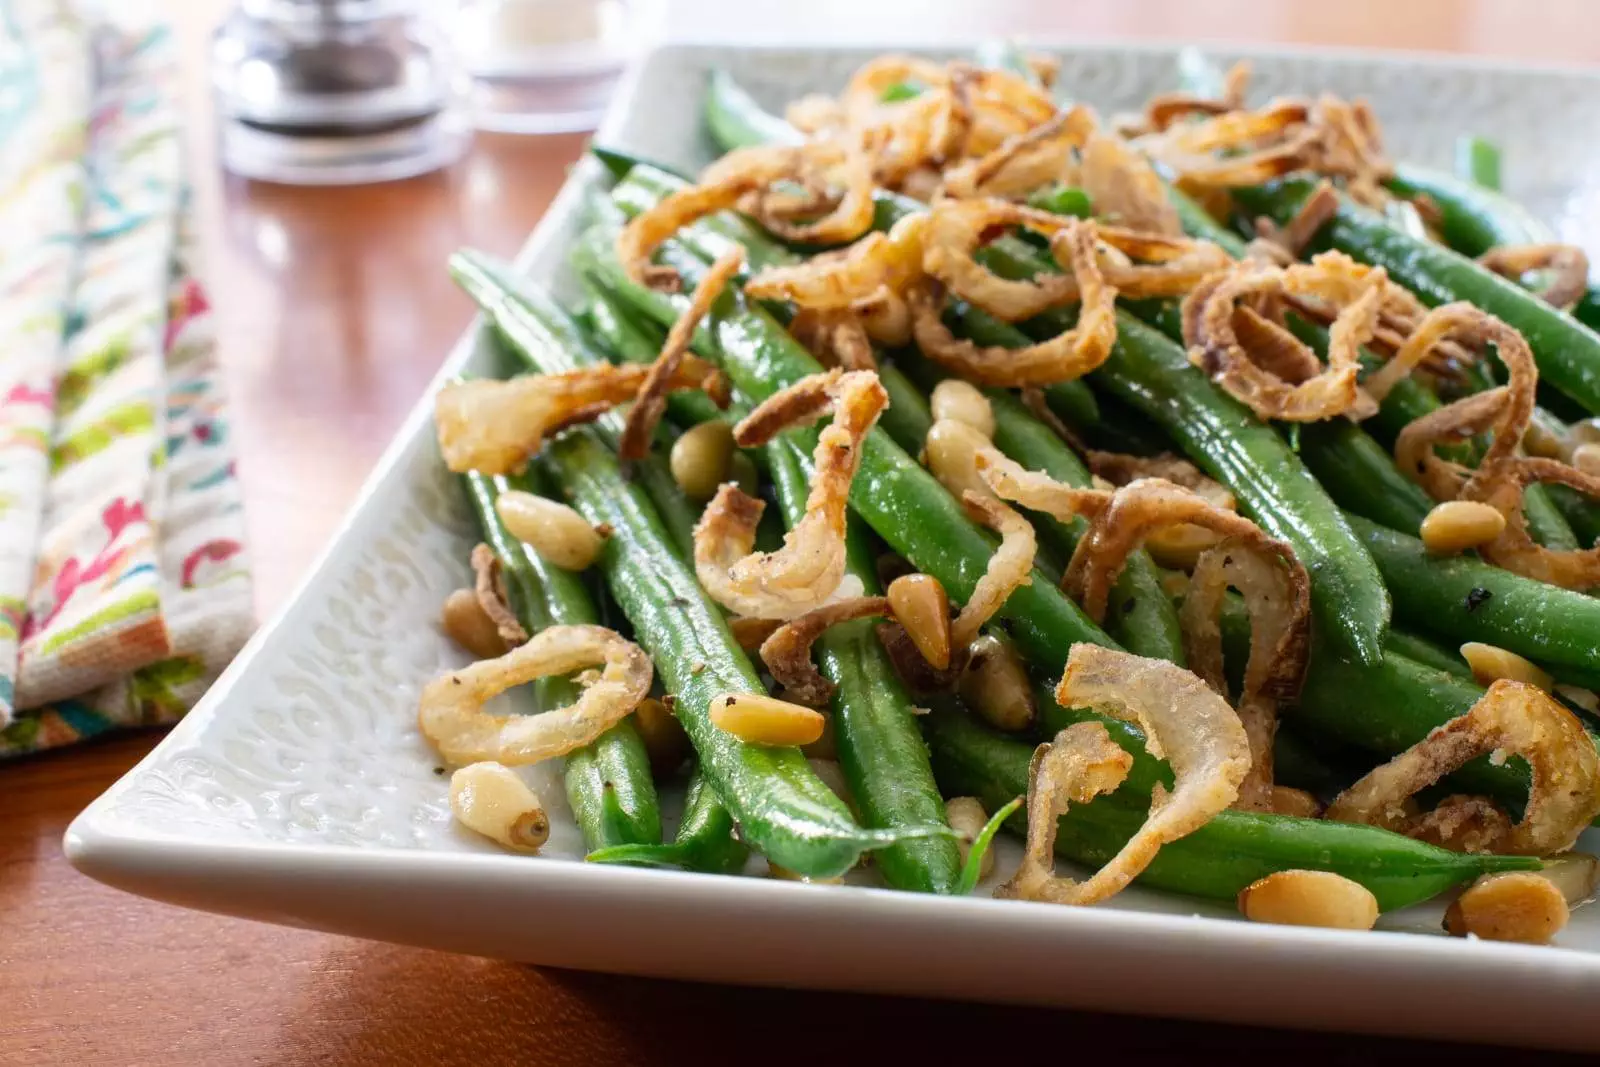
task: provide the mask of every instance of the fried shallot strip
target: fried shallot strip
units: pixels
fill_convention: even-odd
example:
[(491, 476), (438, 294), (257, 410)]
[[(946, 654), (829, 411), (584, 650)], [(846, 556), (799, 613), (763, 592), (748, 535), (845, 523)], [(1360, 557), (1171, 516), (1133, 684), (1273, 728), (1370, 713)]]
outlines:
[(888, 403), (887, 394), (873, 371), (832, 371), (807, 377), (768, 398), (735, 427), (735, 441), (743, 448), (763, 443), (785, 427), (813, 422), (831, 409), (835, 418), (820, 434), (814, 453), (815, 470), (804, 516), (786, 535), (783, 547), (772, 553), (752, 552), (756, 524), (764, 505), (730, 483), (722, 485), (694, 530), (696, 576), (713, 599), (741, 615), (763, 618), (790, 618), (816, 608), (837, 592), (845, 575), (845, 527), (850, 484), (859, 465), (862, 441)]
[(488, 544), (480, 543), (471, 551), (470, 562), (475, 574), (474, 595), (485, 616), (494, 624), (497, 633), (507, 647), (514, 647), (528, 641), (528, 634), (510, 608), (499, 557)]
[(1547, 243), (1541, 244), (1496, 247), (1480, 256), (1478, 262), (1487, 269), (1515, 281), (1534, 271), (1548, 272), (1549, 278), (1539, 291), (1541, 298), (1554, 307), (1568, 310), (1584, 295), (1588, 286), (1589, 264), (1586, 253), (1579, 247), (1567, 244)]
[(1111, 740), (1102, 723), (1079, 723), (1059, 733), (1052, 744), (1038, 748), (1030, 765), (1027, 842), (1023, 861), (1013, 878), (997, 889), (995, 896), (1068, 904), (1093, 904), (1116, 894), (1149, 866), (1161, 847), (1198, 829), (1235, 801), (1250, 764), (1248, 738), (1234, 711), (1196, 676), (1172, 664), (1084, 643), (1073, 647), (1055, 697), (1062, 706), (1091, 708), (1140, 726), (1151, 754), (1167, 761), (1174, 771), (1174, 786), (1170, 794), (1159, 786), (1153, 795), (1148, 819), (1113, 858), (1083, 883), (1055, 876), (1053, 851), (1059, 817), (1070, 807), (1115, 789), (1127, 776), (1132, 758)]
[(676, 319), (668, 333), (658, 357), (649, 365), (649, 371), (627, 416), (618, 447), (618, 456), (624, 460), (640, 460), (648, 454), (655, 430), (665, 410), (667, 393), (688, 351), (697, 327), (744, 263), (744, 248), (736, 245), (718, 257), (697, 286), (688, 307)]
[(831, 700), (836, 687), (819, 672), (812, 659), (812, 645), (828, 628), (841, 623), (890, 613), (889, 600), (881, 596), (855, 598), (831, 603), (789, 620), (772, 632), (760, 645), (760, 655), (772, 676), (783, 688), (782, 698), (814, 707), (824, 706)]
[[(517, 472), (538, 452), (546, 438), (570, 426), (593, 421), (613, 407), (634, 399), (650, 372), (646, 366), (605, 364), (557, 374), (525, 376), (502, 381), (483, 379), (447, 383), (435, 399), (435, 421), (440, 449), (449, 469), (459, 473), (474, 470), (491, 475)], [(685, 356), (668, 381), (668, 389), (703, 389), (722, 407), (729, 401), (726, 381), (715, 368), (694, 356)]]

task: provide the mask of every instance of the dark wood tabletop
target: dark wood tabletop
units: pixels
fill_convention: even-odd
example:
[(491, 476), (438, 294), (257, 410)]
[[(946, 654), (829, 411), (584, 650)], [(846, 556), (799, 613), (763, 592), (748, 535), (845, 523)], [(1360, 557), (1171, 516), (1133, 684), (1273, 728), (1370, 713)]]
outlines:
[[(189, 912), (123, 895), (75, 874), (62, 858), (61, 836), (71, 818), (160, 740), (140, 733), (0, 768), (0, 1064), (707, 1064), (736, 1061), (934, 1063), (1017, 1057), (1052, 1047), (1060, 1057), (1083, 1055), (1335, 1063), (1447, 1055), (1455, 1062), (1506, 1062), (1504, 1051), (1109, 1016), (846, 995), (750, 990), (564, 972), (372, 943)], [(383, 186), (312, 189), (249, 184), (218, 173), (204, 81), (204, 39), (225, 5), (219, 0), (171, 0), (186, 47), (193, 160), (247, 501), (261, 615), (281, 607), (471, 314), (442, 271), (447, 253), (466, 243), (509, 254), (537, 221), (583, 146), (582, 137), (480, 138), (467, 158), (447, 172)], [(1539, 61), (1592, 62), (1600, 58), (1600, 29), (1591, 0), (1164, 0), (812, 1), (787, 6), (696, 0), (670, 5), (673, 33), (769, 39), (970, 40), (997, 33), (1341, 45), (1473, 53)]]

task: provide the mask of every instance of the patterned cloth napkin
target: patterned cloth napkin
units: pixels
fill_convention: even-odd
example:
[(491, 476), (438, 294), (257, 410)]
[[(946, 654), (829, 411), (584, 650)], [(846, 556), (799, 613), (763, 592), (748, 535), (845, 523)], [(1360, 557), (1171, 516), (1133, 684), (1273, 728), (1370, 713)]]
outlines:
[(75, 0), (0, 0), (0, 759), (69, 743), (118, 727), (170, 722), (186, 712), (250, 634), (252, 606), (240, 493), (228, 438), (208, 304), (196, 276), (196, 243), (182, 168), (175, 43), (164, 27), (95, 22)]

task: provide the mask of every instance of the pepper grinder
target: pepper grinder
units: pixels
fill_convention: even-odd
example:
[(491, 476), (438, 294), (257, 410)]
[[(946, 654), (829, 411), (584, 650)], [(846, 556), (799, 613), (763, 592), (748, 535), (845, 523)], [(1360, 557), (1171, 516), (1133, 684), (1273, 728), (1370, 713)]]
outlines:
[(461, 156), (470, 132), (459, 105), (464, 88), (441, 33), (418, 12), (415, 0), (241, 0), (213, 35), (211, 71), (219, 124), (219, 154), (224, 168), (245, 178), (282, 183), (316, 185), (371, 183), (405, 178), (443, 167)]

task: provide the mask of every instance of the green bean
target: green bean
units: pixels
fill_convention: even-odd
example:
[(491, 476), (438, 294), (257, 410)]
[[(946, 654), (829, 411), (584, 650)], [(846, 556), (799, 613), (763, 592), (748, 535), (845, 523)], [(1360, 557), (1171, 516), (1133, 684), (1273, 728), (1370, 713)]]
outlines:
[(1501, 164), (1501, 154), (1497, 145), (1491, 141), (1474, 135), (1463, 135), (1456, 140), (1456, 169), (1459, 176), (1487, 190), (1498, 192), (1502, 187)]
[(733, 820), (697, 765), (690, 777), (684, 800), (683, 814), (672, 844), (621, 845), (590, 853), (587, 858), (590, 862), (620, 863), (683, 869), (708, 873), (727, 874), (738, 873), (744, 868), (749, 854), (749, 848), (739, 840)]
[[(1149, 886), (1232, 904), (1241, 890), (1268, 874), (1287, 869), (1330, 870), (1366, 885), (1384, 911), (1415, 904), (1489, 871), (1538, 869), (1538, 860), (1527, 857), (1476, 855), (1452, 852), (1369, 826), (1227, 810), (1187, 836), (1164, 846), (1137, 880)], [(1032, 746), (997, 736), (957, 712), (935, 707), (925, 723), (936, 774), (948, 794), (977, 796), (991, 811), (1027, 791)], [(1058, 823), (1056, 854), (1073, 861), (1098, 866), (1108, 861), (1146, 820), (1148, 801), (1121, 791), (1085, 805), (1073, 805)], [(1026, 818), (1020, 811), (1007, 825), (1020, 832), (1026, 829)]]
[[(661, 833), (659, 804), (645, 747), (630, 719), (623, 719), (590, 744), (567, 754), (563, 778), (569, 804), (589, 849), (659, 842)], [(514, 481), (472, 472), (464, 478), (485, 539), (499, 559), (515, 611), (527, 632), (535, 633), (553, 624), (581, 624), (598, 622), (594, 602), (579, 575), (552, 566), (508, 533), (494, 507), (500, 493), (511, 487), (533, 492), (544, 488), (528, 480)], [(577, 698), (577, 687), (566, 677), (540, 679), (533, 688), (535, 708), (541, 711), (571, 705)]]
[[(1386, 269), (1392, 279), (1406, 287), (1431, 307), (1463, 299), (1500, 318), (1523, 335), (1532, 350), (1543, 379), (1592, 412), (1600, 412), (1600, 335), (1523, 289), (1449, 249), (1415, 239), (1392, 228), (1378, 214), (1341, 195), (1337, 214), (1321, 233), (1322, 240), (1358, 259)], [(1268, 215), (1285, 224), (1315, 185), (1303, 179), (1285, 179), (1268, 186), (1234, 191), (1235, 198), (1250, 211)]]
[(1466, 556), (1445, 558), (1430, 555), (1419, 540), (1353, 516), (1349, 522), (1372, 553), (1395, 595), (1397, 617), (1416, 628), (1464, 641), (1478, 641), (1504, 648), (1536, 661), (1560, 679), (1595, 668), (1595, 649), (1600, 646), (1600, 599), (1532, 580)]
[[(875, 620), (863, 619), (832, 626), (815, 643), (820, 670), (835, 686), (831, 707), (840, 767), (865, 824), (876, 827), (918, 826), (945, 822), (945, 810), (917, 727), (914, 705), (875, 633)], [(878, 852), (873, 859), (888, 884), (897, 888), (936, 893), (954, 893), (961, 874), (960, 854), (952, 837), (910, 839)], [(766, 446), (778, 503), (791, 528), (805, 516), (812, 462), (790, 430)], [(871, 547), (859, 520), (852, 518), (847, 527), (848, 572), (861, 582), (866, 596), (880, 593)]]
[[(851, 488), (851, 506), (890, 546), (922, 572), (934, 575), (958, 603), (969, 598), (993, 551), (993, 538), (971, 521), (951, 495), (882, 431), (875, 428), (864, 441), (860, 466)], [(745, 302), (739, 293), (727, 292), (697, 334), (697, 350), (714, 356), (740, 389), (756, 400), (822, 369), (769, 315)], [(1033, 580), (1012, 593), (997, 615), (1020, 645), (1025, 657), (1049, 669), (1058, 669), (1073, 642), (1089, 641), (1115, 647), (1115, 642), (1083, 615), (1081, 609), (1039, 574)], [(581, 241), (573, 253), (581, 269), (594, 272), (639, 312), (664, 322), (674, 320), (686, 304), (686, 298), (662, 293), (633, 284), (616, 260), (611, 235), (597, 231)], [(704, 274), (705, 265), (669, 241), (662, 253), (690, 281)]]
[(1455, 649), (1448, 648), (1431, 639), (1421, 635), (1391, 628), (1386, 640), (1386, 649), (1428, 667), (1467, 679), (1472, 679), (1471, 670)]
[(1088, 196), (1082, 189), (1057, 183), (1053, 183), (1034, 191), (1027, 197), (1027, 204), (1032, 207), (1059, 215), (1081, 218), (1092, 218), (1092, 205)]

